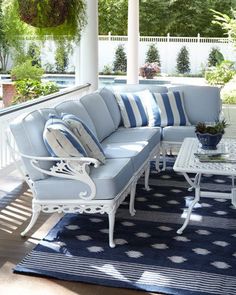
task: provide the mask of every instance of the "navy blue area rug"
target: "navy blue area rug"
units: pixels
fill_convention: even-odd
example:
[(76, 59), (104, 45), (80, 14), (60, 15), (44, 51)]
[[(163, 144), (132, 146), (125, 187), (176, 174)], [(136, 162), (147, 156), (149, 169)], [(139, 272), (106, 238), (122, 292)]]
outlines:
[[(65, 280), (83, 282), (107, 286), (136, 289), (167, 294), (180, 294), (193, 295), (208, 294), (231, 295), (236, 294), (236, 209), (231, 205), (230, 200), (202, 198), (200, 203), (194, 209), (190, 223), (181, 236), (175, 232), (183, 223), (187, 207), (194, 194), (187, 191), (188, 187), (182, 175), (174, 173), (171, 168), (159, 174), (152, 172), (150, 182), (152, 190), (147, 192), (143, 189), (142, 180), (138, 185), (136, 199), (136, 215), (132, 217), (128, 212), (128, 202), (126, 202), (118, 209), (115, 228), (115, 234), (116, 248), (112, 249), (108, 247), (108, 223), (107, 216), (98, 215), (94, 216), (69, 214), (63, 217), (58, 223), (31, 253), (26, 256), (14, 269), (16, 273), (50, 277)], [(229, 177), (208, 177), (203, 178), (204, 187), (219, 191), (229, 190), (231, 181)]]

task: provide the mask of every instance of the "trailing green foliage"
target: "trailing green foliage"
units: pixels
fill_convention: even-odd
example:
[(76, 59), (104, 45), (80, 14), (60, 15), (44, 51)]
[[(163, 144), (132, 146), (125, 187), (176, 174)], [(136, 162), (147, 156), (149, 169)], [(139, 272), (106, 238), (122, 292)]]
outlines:
[(160, 59), (160, 57), (158, 49), (156, 45), (155, 44), (151, 44), (148, 49), (147, 54), (146, 52), (146, 57), (145, 62), (148, 63), (156, 63), (159, 65), (157, 66), (161, 66)]
[(205, 78), (210, 85), (224, 85), (232, 79), (235, 74), (235, 71), (233, 67), (233, 62), (229, 61), (223, 61), (223, 62), (215, 67), (206, 71), (205, 74)]
[(49, 82), (43, 83), (37, 80), (31, 79), (24, 79), (15, 82), (16, 87), (16, 91), (17, 93), (13, 101), (14, 104), (23, 102), (36, 98), (40, 96), (43, 96), (59, 91), (59, 89), (55, 82)]
[(208, 61), (208, 66), (210, 67), (215, 66), (219, 64), (224, 60), (224, 56), (223, 55), (218, 48), (213, 47), (210, 52), (209, 54)]
[[(61, 25), (53, 26), (52, 21), (58, 18), (57, 10), (59, 7), (57, 4), (63, 0), (54, 1), (48, 0), (4, 0), (4, 2), (8, 2), (8, 6), (10, 11), (14, 14), (14, 19), (22, 26), (32, 34), (37, 35), (38, 38), (44, 40), (47, 36), (51, 36), (56, 40), (72, 40), (79, 41), (80, 37), (81, 30), (85, 27), (87, 18), (86, 13), (86, 6), (84, 0), (76, 0), (64, 1), (65, 5), (65, 9), (67, 10), (65, 21)], [(37, 18), (39, 22), (43, 23), (47, 23), (38, 27), (34, 27), (24, 22), (21, 17), (20, 12), (26, 12), (26, 18), (31, 19)], [(35, 22), (37, 23), (37, 19)]]
[(178, 73), (183, 74), (190, 72), (190, 68), (189, 53), (186, 47), (187, 46), (183, 46), (180, 50), (180, 51), (177, 57), (177, 69)]
[(127, 71), (127, 57), (125, 52), (124, 47), (123, 45), (118, 45), (118, 46), (115, 52), (115, 59), (113, 65), (113, 70), (116, 72), (123, 72), (123, 73)]
[(31, 79), (37, 80), (41, 80), (42, 75), (44, 74), (44, 70), (41, 68), (36, 66), (32, 66), (32, 60), (30, 59), (18, 65), (11, 69), (11, 75), (13, 79), (14, 80), (21, 80), (30, 78)]
[(200, 122), (196, 125), (195, 130), (195, 132), (198, 132), (202, 134), (206, 133), (213, 134), (224, 133), (224, 130), (228, 125), (225, 120), (220, 120), (222, 121), (218, 121), (211, 125), (208, 125), (204, 122)]

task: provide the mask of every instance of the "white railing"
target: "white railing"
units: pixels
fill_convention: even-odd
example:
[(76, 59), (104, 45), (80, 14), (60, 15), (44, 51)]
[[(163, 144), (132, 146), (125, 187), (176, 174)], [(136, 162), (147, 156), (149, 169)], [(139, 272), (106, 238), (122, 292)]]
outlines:
[[(232, 42), (230, 38), (207, 37), (201, 37), (199, 33), (196, 37), (178, 37), (170, 36), (170, 34), (167, 34), (167, 36), (140, 36), (140, 42), (152, 42), (157, 43), (166, 42), (170, 42), (191, 43), (221, 43), (219, 44), (226, 43), (230, 43)], [(117, 41), (124, 42), (128, 41), (128, 36), (120, 36), (108, 34), (109, 35), (100, 35), (99, 37), (99, 41)]]
[[(87, 84), (82, 86), (77, 86), (49, 95), (32, 100), (15, 106), (9, 107), (0, 111), (0, 177), (9, 173), (14, 170), (15, 166), (9, 148), (7, 144), (7, 135), (6, 131), (9, 127), (9, 123), (17, 117), (24, 113), (29, 113), (40, 108), (46, 108), (51, 107), (55, 105), (60, 102), (67, 100), (76, 100), (89, 92), (90, 84)], [(12, 145), (14, 145), (13, 140), (9, 139), (12, 141)]]

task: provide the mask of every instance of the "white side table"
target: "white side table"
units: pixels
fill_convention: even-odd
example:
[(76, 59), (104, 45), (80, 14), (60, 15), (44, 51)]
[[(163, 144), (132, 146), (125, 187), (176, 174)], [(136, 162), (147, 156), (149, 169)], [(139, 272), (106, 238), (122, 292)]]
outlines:
[[(236, 163), (224, 163), (200, 162), (198, 158), (193, 154), (198, 153), (213, 153), (226, 152), (230, 154), (236, 154), (236, 139), (223, 139), (218, 146), (216, 151), (204, 151), (199, 147), (201, 146), (199, 142), (196, 138), (186, 138), (183, 143), (178, 154), (177, 158), (173, 167), (174, 171), (183, 173), (184, 177), (191, 186), (190, 190), (193, 189), (195, 190), (195, 196), (187, 212), (187, 216), (182, 227), (176, 233), (181, 234), (188, 224), (191, 216), (192, 211), (195, 205), (200, 199), (200, 197), (207, 197), (231, 199), (232, 204), (236, 207), (236, 189), (234, 186), (234, 178), (236, 175)], [(223, 175), (232, 177), (232, 186), (231, 193), (212, 192), (206, 191), (208, 192), (201, 191), (201, 178), (202, 174)], [(188, 175), (188, 173), (192, 173), (196, 174), (194, 181), (192, 181)]]

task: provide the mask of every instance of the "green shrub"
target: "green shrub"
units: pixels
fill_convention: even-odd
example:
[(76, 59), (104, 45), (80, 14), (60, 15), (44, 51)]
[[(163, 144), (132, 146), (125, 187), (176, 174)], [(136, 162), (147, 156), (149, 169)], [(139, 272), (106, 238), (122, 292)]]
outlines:
[(210, 67), (215, 66), (219, 64), (224, 60), (224, 56), (223, 55), (218, 48), (214, 47), (213, 47), (210, 52), (209, 54), (208, 61), (208, 66)]
[(109, 65), (104, 65), (104, 67), (102, 73), (104, 75), (112, 75), (113, 74), (113, 70), (111, 65), (107, 64)]
[(154, 63), (154, 62), (158, 64), (158, 66), (161, 66), (160, 59), (160, 57), (158, 49), (155, 44), (151, 44), (149, 47), (148, 52), (147, 50), (146, 56), (145, 63)]
[(210, 85), (224, 85), (232, 79), (235, 73), (235, 71), (233, 67), (233, 62), (229, 61), (223, 61), (223, 62), (215, 67), (206, 71), (205, 74), (205, 78)]
[(178, 73), (182, 74), (189, 73), (190, 71), (190, 66), (189, 53), (186, 47), (187, 46), (183, 46), (180, 50), (180, 51), (177, 57), (177, 69)]
[(32, 42), (33, 43), (30, 43), (27, 53), (27, 55), (31, 58), (32, 62), (31, 62), (33, 66), (36, 66), (41, 67), (41, 52), (40, 48), (36, 43)]
[(222, 95), (222, 99), (224, 104), (236, 104), (236, 89), (235, 89), (233, 90), (232, 90), (228, 92), (223, 93)]
[(55, 63), (56, 71), (59, 73), (64, 73), (68, 67), (69, 61), (68, 55), (69, 51), (66, 44), (62, 42), (57, 42), (57, 48), (55, 54)]
[(113, 64), (113, 68), (114, 72), (123, 72), (123, 73), (127, 71), (127, 58), (126, 54), (124, 50), (124, 46), (119, 44), (115, 52), (115, 59)]
[(43, 83), (38, 80), (28, 79), (24, 79), (15, 82), (17, 95), (14, 98), (13, 103), (18, 103), (23, 102), (42, 96), (59, 91), (59, 89), (55, 82), (49, 82)]
[(32, 60), (30, 59), (21, 64), (14, 67), (11, 71), (11, 75), (14, 80), (20, 80), (27, 79), (40, 80), (43, 74), (44, 74), (44, 70), (41, 68), (36, 66), (32, 66)]
[(222, 88), (221, 93), (221, 97), (224, 104), (236, 104), (236, 76), (231, 80)]

